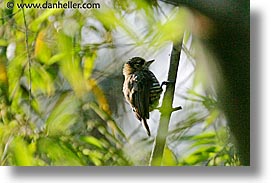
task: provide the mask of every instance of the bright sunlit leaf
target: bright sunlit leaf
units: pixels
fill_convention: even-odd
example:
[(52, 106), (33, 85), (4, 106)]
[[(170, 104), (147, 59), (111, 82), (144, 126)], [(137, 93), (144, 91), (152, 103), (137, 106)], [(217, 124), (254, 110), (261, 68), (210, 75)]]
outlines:
[(84, 77), (85, 79), (89, 79), (91, 77), (92, 71), (93, 70), (95, 61), (97, 57), (97, 54), (95, 53), (91, 56), (84, 56), (83, 61)]
[(84, 136), (80, 138), (81, 140), (95, 146), (99, 148), (103, 148), (103, 146), (100, 140), (99, 140), (92, 136)]
[(162, 166), (176, 166), (178, 162), (177, 161), (175, 154), (167, 147), (165, 147), (163, 158), (162, 162)]
[(33, 155), (34, 151), (33, 150), (28, 148), (28, 144), (27, 143), (23, 138), (18, 136), (19, 137), (15, 137), (10, 146), (12, 152), (14, 156), (14, 163), (18, 166), (34, 166), (35, 164), (35, 160), (33, 159)]
[(36, 39), (34, 54), (37, 59), (43, 63), (47, 63), (51, 56), (51, 50), (47, 44), (46, 32), (45, 30), (41, 30), (38, 35)]
[(68, 81), (78, 97), (82, 97), (88, 92), (88, 88), (86, 80), (84, 78), (83, 73), (80, 66), (80, 59), (78, 56), (76, 51), (77, 51), (72, 38), (64, 34), (60, 33), (58, 36), (59, 45), (59, 51), (64, 55), (59, 63), (61, 72)]

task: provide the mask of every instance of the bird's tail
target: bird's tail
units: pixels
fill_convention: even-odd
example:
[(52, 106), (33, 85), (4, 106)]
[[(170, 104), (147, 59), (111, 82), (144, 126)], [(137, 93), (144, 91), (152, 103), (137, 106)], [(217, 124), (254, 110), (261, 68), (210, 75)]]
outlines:
[(147, 121), (144, 117), (142, 120), (143, 125), (145, 128), (147, 132), (148, 136), (151, 136), (150, 130), (148, 124), (147, 125)]

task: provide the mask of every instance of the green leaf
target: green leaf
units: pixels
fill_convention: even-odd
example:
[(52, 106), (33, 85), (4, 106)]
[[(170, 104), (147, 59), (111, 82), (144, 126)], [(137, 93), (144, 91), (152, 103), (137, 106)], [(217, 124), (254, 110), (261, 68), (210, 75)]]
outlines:
[(184, 163), (182, 164), (193, 165), (197, 165), (203, 163), (204, 163), (211, 157), (213, 156), (210, 154), (213, 154), (217, 152), (219, 150), (216, 147), (212, 146), (209, 147), (202, 147), (198, 149), (190, 155), (188, 157), (184, 158)]
[(48, 135), (55, 135), (66, 134), (70, 133), (70, 127), (77, 122), (78, 116), (78, 109), (79, 103), (75, 96), (71, 94), (67, 93), (64, 93), (57, 102), (52, 110), (51, 114), (49, 116), (46, 121), (46, 130)]
[(171, 16), (169, 20), (163, 23), (157, 23), (157, 35), (155, 38), (155, 40), (159, 42), (174, 41), (174, 42), (179, 41), (179, 39), (186, 29), (187, 17), (187, 10), (183, 8), (179, 8), (175, 10), (173, 15)]
[[(50, 96), (54, 94), (55, 86), (54, 88), (54, 83), (49, 72), (46, 71), (43, 66), (42, 66), (38, 63), (33, 63), (32, 66), (31, 70), (32, 84), (32, 88), (33, 92), (41, 92), (47, 95), (48, 96)], [(27, 76), (29, 75), (28, 73)]]
[(0, 46), (8, 46), (8, 42), (4, 39), (0, 39)]
[(185, 31), (183, 41), (184, 45), (186, 45), (190, 38), (191, 34), (191, 32), (189, 31)]
[(10, 150), (13, 155), (14, 164), (18, 166), (33, 166), (35, 165), (35, 161), (33, 158), (33, 154), (34, 152), (32, 148), (28, 148), (28, 145), (26, 141), (21, 137), (18, 136), (14, 138), (10, 146)]
[(47, 43), (46, 30), (41, 30), (38, 34), (37, 38), (36, 38), (34, 54), (37, 59), (43, 63), (47, 63), (51, 56), (51, 50)]
[(94, 11), (94, 15), (107, 29), (111, 29), (116, 27), (120, 22), (121, 24), (121, 20), (117, 18), (115, 11), (116, 10), (109, 8), (111, 9), (106, 9), (98, 11)]
[(206, 119), (205, 123), (206, 121), (206, 127), (207, 127), (213, 124), (217, 119), (220, 113), (219, 110), (215, 109), (213, 110), (212, 110)]
[(49, 16), (55, 15), (55, 14), (60, 13), (65, 10), (61, 8), (60, 9), (56, 8), (52, 8), (54, 9), (47, 9), (41, 14), (33, 21), (30, 23), (29, 27), (32, 31), (37, 32), (39, 29), (43, 21), (47, 20)]
[(101, 149), (103, 148), (103, 145), (101, 141), (92, 136), (84, 136), (80, 137), (81, 140), (85, 142), (95, 146)]
[(83, 67), (84, 77), (85, 79), (89, 79), (91, 77), (92, 71), (94, 67), (94, 64), (97, 57), (97, 54), (95, 53), (91, 56), (85, 56), (83, 59)]
[(89, 153), (89, 157), (93, 163), (97, 166), (104, 165), (102, 164), (103, 162), (102, 161), (104, 157), (104, 154), (101, 153), (97, 151), (92, 151)]
[(41, 154), (46, 154), (46, 157), (49, 158), (50, 162), (49, 161), (50, 165), (59, 166), (78, 166), (83, 165), (83, 164), (80, 158), (78, 157), (76, 152), (72, 151), (72, 149), (70, 147), (71, 144), (67, 143), (69, 142), (64, 142), (59, 139), (44, 137), (45, 138), (40, 138), (38, 141), (38, 149)]
[(178, 163), (176, 157), (172, 151), (167, 147), (165, 147), (164, 152), (162, 163), (162, 166), (176, 166)]
[(214, 132), (207, 132), (193, 136), (192, 137), (190, 140), (197, 140), (208, 139), (212, 139), (216, 137), (216, 133)]
[(58, 37), (59, 45), (58, 43), (59, 51), (60, 53), (64, 55), (63, 59), (59, 62), (60, 68), (60, 72), (61, 70), (62, 74), (69, 83), (71, 87), (74, 91), (77, 97), (83, 97), (88, 91), (88, 86), (80, 66), (81, 64), (80, 58), (77, 53), (77, 47), (72, 43), (74, 42), (73, 38), (66, 35), (62, 33), (60, 33), (59, 35), (58, 33)]

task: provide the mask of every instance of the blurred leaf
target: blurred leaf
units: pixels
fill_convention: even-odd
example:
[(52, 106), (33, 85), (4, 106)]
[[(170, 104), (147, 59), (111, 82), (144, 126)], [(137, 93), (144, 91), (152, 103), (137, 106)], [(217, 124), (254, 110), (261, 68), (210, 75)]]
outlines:
[(82, 97), (88, 92), (88, 88), (87, 83), (84, 78), (83, 74), (80, 67), (80, 60), (79, 56), (77, 56), (76, 52), (77, 50), (76, 46), (72, 43), (74, 42), (72, 38), (65, 35), (65, 34), (59, 33), (61, 34), (58, 34), (59, 47), (59, 51), (64, 55), (63, 59), (59, 62), (60, 66), (60, 69), (63, 75), (67, 80), (78, 97)]
[(176, 166), (178, 163), (176, 157), (172, 151), (166, 146), (164, 150), (164, 153), (162, 162), (162, 166)]
[[(0, 156), (0, 165), (5, 165), (5, 161), (7, 156), (11, 151), (8, 151), (10, 144), (13, 139), (13, 134), (17, 134), (18, 136), (17, 132), (19, 128), (19, 125), (17, 121), (13, 120), (11, 121), (2, 121), (5, 123), (1, 123), (0, 121)], [(4, 111), (2, 110), (1, 112), (3, 113)], [(3, 115), (2, 113), (1, 115)], [(3, 119), (3, 116), (2, 117)]]
[(104, 26), (105, 27), (109, 30), (114, 29), (119, 23), (120, 25), (121, 20), (118, 19), (116, 15), (115, 10), (110, 8), (111, 9), (106, 9), (102, 10), (102, 9), (99, 11), (95, 11), (94, 14), (95, 16)]
[(64, 33), (65, 34), (70, 37), (73, 37), (77, 35), (80, 27), (79, 22), (77, 20), (70, 18), (66, 18), (63, 20), (62, 29)]
[(101, 149), (103, 148), (102, 142), (94, 137), (92, 136), (84, 136), (80, 137), (81, 140), (85, 142), (95, 146)]
[(48, 18), (49, 17), (58, 13), (60, 13), (65, 10), (61, 8), (51, 8), (53, 9), (48, 9), (44, 10), (42, 14), (41, 14), (33, 21), (29, 24), (30, 31), (31, 30), (35, 32), (37, 32), (39, 29), (43, 21), (47, 20)]
[(50, 162), (50, 165), (59, 166), (78, 166), (83, 165), (82, 162), (77, 155), (75, 151), (74, 153), (70, 147), (70, 144), (67, 143), (60, 140), (55, 139), (51, 138), (43, 137), (45, 138), (40, 138), (38, 141), (38, 149), (41, 154), (45, 153), (47, 158), (49, 158)]
[(21, 56), (18, 56), (13, 59), (13, 60), (9, 62), (9, 64), (7, 68), (8, 70), (7, 75), (8, 73), (9, 89), (10, 93), (12, 98), (20, 87), (18, 87), (20, 83), (19, 81), (22, 76), (23, 65), (27, 64), (26, 63), (26, 58)]
[(65, 56), (65, 53), (58, 53), (60, 54), (53, 55), (47, 62), (48, 65), (51, 65), (62, 60)]
[(220, 113), (219, 110), (215, 109), (217, 110), (212, 110), (206, 119), (206, 122), (205, 120), (207, 127), (213, 124), (217, 119)]
[(189, 40), (191, 36), (191, 31), (185, 31), (183, 40), (183, 44), (186, 45)]
[(75, 96), (74, 96), (69, 93), (65, 93), (67, 94), (63, 94), (54, 106), (51, 113), (48, 117), (46, 121), (46, 130), (48, 135), (52, 135), (69, 134), (70, 132), (70, 127), (77, 122), (78, 117), (77, 112), (78, 114), (78, 109), (79, 103)]
[(195, 148), (195, 149), (198, 148), (203, 148), (208, 146), (212, 147), (213, 145), (213, 148), (216, 144), (217, 143), (216, 134), (215, 132), (205, 132), (205, 133), (197, 135), (195, 135), (189, 140), (193, 140), (192, 145), (190, 145), (190, 149)]
[[(42, 66), (38, 63), (33, 63), (32, 66), (31, 70), (32, 84), (32, 88), (33, 92), (40, 92), (44, 93), (49, 96), (52, 95), (53, 95), (54, 91), (55, 90), (53, 81), (51, 77), (47, 71), (45, 70), (43, 66)], [(27, 75), (28, 77), (28, 74)]]
[(99, 107), (109, 115), (111, 115), (111, 111), (109, 107), (109, 105), (104, 93), (103, 92), (98, 85), (96, 81), (97, 80), (91, 79), (88, 80), (88, 81), (92, 92), (96, 99), (99, 105)]
[(8, 80), (7, 75), (6, 66), (5, 65), (2, 61), (1, 56), (0, 59), (0, 88), (2, 83), (7, 84), (7, 78)]
[(203, 163), (207, 161), (210, 157), (211, 157), (213, 156), (209, 154), (211, 153), (215, 153), (217, 151), (216, 147), (212, 146), (208, 147), (202, 147), (198, 149), (193, 153), (186, 158), (184, 158), (184, 164), (191, 165), (195, 165), (199, 163)]
[(93, 55), (89, 56), (84, 56), (83, 61), (84, 78), (87, 79), (89, 79), (91, 77), (92, 71), (93, 70), (95, 61), (97, 57), (97, 55), (95, 52)]
[(211, 145), (215, 145), (216, 143), (216, 139), (214, 138), (210, 139), (204, 139), (198, 140), (194, 142), (193, 143), (191, 147), (189, 148), (195, 148), (201, 145), (210, 146)]
[(103, 164), (102, 160), (104, 156), (104, 154), (97, 151), (90, 151), (89, 156), (90, 158), (96, 166), (100, 166), (103, 165), (102, 162)]
[(216, 133), (214, 132), (207, 132), (193, 136), (192, 137), (190, 140), (199, 140), (208, 139), (212, 139), (216, 138)]
[(158, 23), (157, 26), (157, 35), (152, 42), (157, 42), (155, 41), (162, 43), (168, 41), (174, 41), (174, 42), (178, 41), (181, 36), (184, 32), (186, 28), (187, 20), (187, 10), (183, 8), (178, 8), (174, 13), (171, 18), (167, 21), (163, 23)]
[[(113, 119), (108, 113), (99, 108), (99, 107), (96, 103), (90, 102), (89, 107), (95, 111), (100, 117), (102, 119), (106, 122), (107, 122), (108, 126), (112, 131), (114, 135), (117, 133), (123, 137), (125, 140), (126, 138), (126, 136), (125, 135)], [(108, 135), (106, 129), (103, 129), (104, 135)]]
[(29, 148), (26, 142), (27, 141), (24, 141), (22, 137), (17, 136), (17, 137), (14, 138), (10, 146), (11, 151), (14, 157), (15, 165), (20, 166), (34, 166), (35, 164), (35, 159), (33, 159), (33, 153), (34, 153), (32, 148)]
[(0, 38), (0, 47), (5, 46), (5, 47), (9, 45), (8, 44), (7, 40)]
[(132, 27), (129, 27), (129, 26), (122, 16), (121, 13), (111, 8), (107, 8), (109, 9), (102, 9), (99, 11), (95, 11), (94, 14), (98, 20), (102, 23), (105, 28), (107, 32), (109, 32), (109, 30), (113, 30), (117, 28), (119, 26), (132, 40), (134, 40), (135, 43), (142, 44), (142, 43), (139, 36), (137, 35)]
[(38, 34), (37, 38), (36, 39), (34, 54), (37, 59), (43, 63), (47, 63), (49, 60), (51, 56), (51, 50), (47, 44), (46, 43), (47, 39), (46, 41), (46, 35), (45, 37), (46, 32), (45, 30), (41, 30)]

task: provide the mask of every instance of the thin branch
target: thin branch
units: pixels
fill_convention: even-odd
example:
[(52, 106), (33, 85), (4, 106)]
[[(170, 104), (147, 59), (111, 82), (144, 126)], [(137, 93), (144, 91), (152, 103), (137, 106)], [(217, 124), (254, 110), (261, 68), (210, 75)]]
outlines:
[(166, 139), (168, 135), (168, 131), (169, 123), (171, 116), (172, 113), (177, 110), (182, 109), (179, 107), (173, 108), (173, 105), (172, 107), (174, 97), (175, 87), (177, 77), (177, 73), (179, 64), (182, 45), (183, 39), (183, 34), (182, 36), (178, 42), (174, 42), (171, 55), (169, 71), (168, 76), (168, 81), (170, 81), (165, 92), (163, 100), (162, 105), (160, 108), (161, 115), (159, 124), (158, 131), (151, 157), (150, 161), (150, 165), (155, 166), (159, 166), (162, 164), (165, 146), (166, 146)]
[[(24, 20), (25, 34), (25, 43), (27, 52), (28, 66), (29, 82), (29, 86), (28, 90), (29, 92), (29, 96), (28, 101), (29, 99), (29, 104), (28, 119), (30, 119), (31, 115), (31, 110), (32, 94), (32, 83), (31, 79), (32, 81), (31, 72), (31, 59), (29, 46), (28, 42), (29, 44), (28, 37), (28, 31), (26, 19), (24, 8), (22, 8), (23, 20)], [(23, 0), (21, 0), (22, 5), (23, 4)]]

